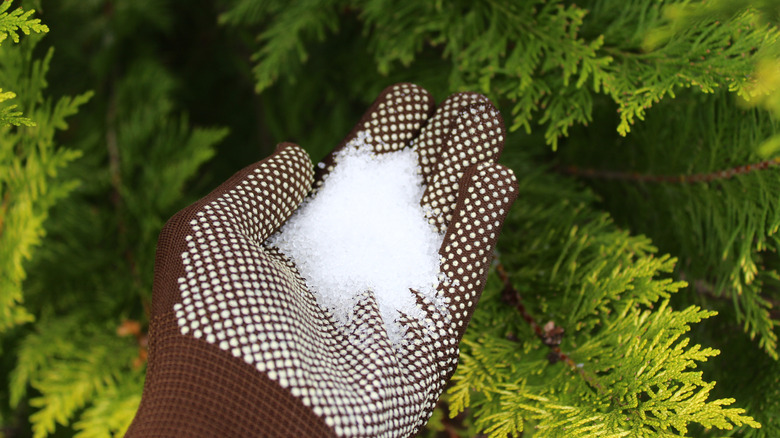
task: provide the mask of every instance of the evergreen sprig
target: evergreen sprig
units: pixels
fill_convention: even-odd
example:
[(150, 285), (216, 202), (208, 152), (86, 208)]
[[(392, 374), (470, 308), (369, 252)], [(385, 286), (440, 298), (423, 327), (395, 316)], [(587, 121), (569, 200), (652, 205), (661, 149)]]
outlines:
[[(692, 305), (679, 312), (669, 308), (668, 297), (686, 284), (668, 279), (675, 261), (666, 256), (658, 257), (646, 237), (635, 237), (617, 229), (608, 218), (592, 209), (593, 198), (565, 181), (524, 167), (515, 169), (520, 176), (520, 195), (508, 221), (510, 228), (501, 246), (501, 259), (508, 269), (512, 290), (493, 277), (489, 282), (464, 340), (460, 364), (448, 397), (452, 416), (469, 406), (478, 430), (492, 437), (514, 436), (531, 427), (535, 436), (686, 436), (691, 424), (724, 429), (740, 426), (761, 427), (742, 408), (728, 408), (734, 399), (708, 400), (714, 383), (706, 382), (695, 368), (718, 351), (691, 344), (684, 334), (696, 323), (715, 314)], [(507, 293), (519, 293), (531, 315), (537, 315), (539, 325), (549, 321), (564, 329), (560, 349), (569, 359), (561, 361), (518, 313), (500, 297)]]
[[(97, 332), (86, 314), (74, 312), (67, 316), (39, 323), (42, 330), (38, 333), (29, 335), (27, 341), (43, 350), (34, 353), (38, 358), (45, 355), (45, 362), (32, 363), (39, 366), (33, 369), (30, 363), (20, 362), (16, 377), (26, 376), (28, 381), (16, 380), (15, 385), (32, 385), (40, 395), (31, 398), (29, 404), (37, 409), (30, 417), (35, 438), (41, 438), (53, 433), (57, 424), (66, 425), (70, 423), (75, 414), (93, 400), (116, 394), (118, 382), (128, 385), (130, 381), (134, 381), (136, 390), (140, 389), (140, 373), (128, 373), (126, 369), (133, 359), (135, 352), (131, 345), (118, 338), (110, 327)], [(136, 411), (136, 405), (123, 411), (112, 413), (128, 421), (128, 413)], [(110, 417), (97, 424), (86, 423), (82, 425), (88, 432), (95, 433), (88, 425), (98, 426), (111, 423)], [(23, 347), (23, 353), (29, 353), (29, 348)], [(102, 408), (93, 406), (87, 412)], [(41, 342), (40, 337), (54, 342)], [(52, 329), (57, 333), (46, 333)], [(63, 331), (68, 326), (71, 330)]]
[(142, 386), (142, 378), (126, 379), (114, 386), (109, 387), (104, 393), (92, 399), (92, 406), (82, 414), (79, 421), (74, 424), (74, 428), (78, 431), (74, 438), (101, 438), (109, 436), (123, 436), (131, 422), (138, 408)]
[[(34, 123), (28, 118), (22, 116), (22, 112), (17, 110), (17, 105), (11, 105), (0, 108), (0, 126), (6, 126), (10, 125), (19, 126), (23, 125), (26, 126), (34, 126)], [(16, 97), (16, 94), (10, 91), (4, 92), (0, 88), (0, 103), (7, 101)]]
[(723, 352), (718, 358), (705, 364), (704, 371), (706, 376), (717, 381), (718, 385), (713, 390), (717, 397), (733, 397), (763, 426), (759, 429), (746, 427), (736, 428), (730, 431), (717, 434), (713, 433), (703, 436), (730, 436), (748, 438), (767, 438), (780, 436), (780, 422), (776, 414), (780, 409), (780, 362), (772, 358), (756, 346), (745, 342), (744, 336), (735, 325), (730, 302), (725, 302), (718, 306), (722, 309), (721, 314), (698, 325), (695, 329), (698, 338), (710, 345), (714, 345)]
[[(611, 2), (593, 0), (575, 5), (560, 1), (536, 1), (513, 3), (489, 0), (450, 3), (445, 7), (439, 2), (413, 2), (396, 5), (389, 14), (387, 1), (297, 1), (283, 9), (271, 6), (261, 10), (254, 0), (243, 0), (222, 16), (225, 23), (268, 22), (267, 29), (260, 35), (255, 70), (258, 90), (266, 89), (281, 76), (293, 81), (302, 74), (301, 66), (307, 59), (307, 47), (340, 27), (339, 17), (334, 15), (338, 8), (350, 8), (361, 21), (378, 71), (386, 75), (400, 66), (409, 67), (426, 48), (432, 46), (449, 62), (449, 88), (455, 90), (478, 90), (491, 96), (512, 101), (512, 130), (523, 128), (530, 133), (533, 121), (545, 127), (545, 140), (555, 148), (573, 125), (587, 125), (593, 119), (593, 101), (600, 95), (607, 95), (618, 107), (618, 133), (626, 135), (636, 120), (642, 120), (647, 108), (683, 89), (693, 87), (705, 93), (721, 88), (745, 94), (751, 83), (750, 76), (763, 48), (772, 46), (779, 36), (775, 25), (757, 22), (755, 13), (743, 8), (722, 22), (714, 18), (700, 19), (695, 27), (675, 28), (673, 39), (662, 31), (669, 26), (662, 4), (648, 0), (634, 0), (617, 12)], [(252, 11), (238, 19), (241, 11)]]
[[(79, 122), (90, 131), (68, 150), (54, 145), (54, 134), (68, 127), (64, 122), (92, 93), (53, 102), (46, 95), (46, 77), (52, 57), (51, 49), (42, 60), (33, 60), (33, 39), (25, 39), (18, 45), (0, 49), (0, 82), (25, 91), (19, 105), (37, 126), (0, 129), (0, 180), (5, 202), (0, 218), (5, 220), (0, 230), (0, 293), (3, 330), (17, 325), (4, 344), (3, 357), (12, 357), (8, 382), (10, 408), (27, 405), (33, 408), (30, 417), (34, 437), (45, 437), (68, 426), (84, 437), (121, 435), (136, 412), (143, 381), (144, 346), (118, 336), (117, 329), (125, 318), (142, 316), (151, 291), (151, 276), (157, 234), (168, 217), (192, 200), (182, 198), (185, 185), (214, 154), (214, 145), (226, 136), (226, 129), (192, 128), (187, 115), (177, 110), (173, 97), (177, 85), (170, 74), (153, 59), (140, 58), (121, 69), (117, 68), (106, 87), (112, 99)], [(57, 217), (57, 221), (45, 220), (50, 213)], [(19, 325), (36, 318), (36, 324)], [(106, 23), (112, 33), (116, 27)]]
[(14, 1), (8, 0), (4, 0), (0, 5), (0, 44), (10, 36), (13, 43), (19, 43), (20, 39), (19, 32), (28, 35), (35, 33), (46, 33), (50, 29), (44, 24), (42, 24), (40, 19), (31, 17), (36, 11), (32, 9), (25, 11), (20, 7), (10, 12), (7, 12)]
[(15, 325), (30, 321), (34, 317), (18, 304), (23, 301), (22, 282), (26, 276), (23, 264), (31, 258), (31, 250), (39, 245), (44, 234), (44, 223), (52, 206), (76, 187), (75, 180), (66, 181), (56, 178), (59, 172), (81, 154), (77, 151), (57, 146), (54, 137), (57, 132), (67, 128), (66, 118), (76, 113), (78, 108), (90, 98), (90, 92), (73, 98), (65, 97), (53, 103), (51, 99), (42, 97), (46, 84), (45, 76), (51, 59), (51, 51), (42, 60), (34, 60), (32, 51), (36, 42), (29, 40), (18, 46), (0, 49), (0, 83), (9, 84), (11, 88), (27, 90), (20, 104), (34, 125), (12, 129), (8, 126), (0, 127), (0, 333)]
[[(745, 72), (743, 81), (732, 83), (731, 91), (736, 91), (743, 104), (768, 110), (776, 116), (780, 116), (780, 41), (777, 30), (780, 20), (780, 9), (775, 1), (767, 0), (716, 0), (714, 1), (671, 4), (664, 8), (666, 22), (647, 35), (646, 43), (651, 46), (660, 42), (667, 43), (677, 40), (681, 34), (710, 23), (731, 22), (741, 22), (744, 29), (757, 28), (766, 30), (763, 41), (750, 49), (746, 56), (752, 59), (753, 69), (749, 72)], [(780, 148), (780, 134), (775, 134), (765, 140), (760, 146), (759, 153), (765, 157), (775, 154)]]
[[(36, 19), (29, 18), (34, 14), (34, 10), (25, 11), (20, 7), (11, 12), (7, 12), (13, 2), (10, 0), (5, 0), (0, 5), (0, 44), (10, 36), (14, 43), (20, 43), (19, 32), (29, 35), (33, 33), (45, 33), (49, 31), (48, 27), (40, 22), (40, 19)], [(6, 105), (0, 108), (0, 126), (33, 126), (36, 124), (27, 117), (22, 116), (22, 111), (17, 110), (18, 105)], [(0, 103), (16, 97), (16, 93), (9, 91), (3, 92), (0, 87)]]
[[(258, 37), (263, 43), (263, 47), (253, 55), (252, 60), (257, 63), (254, 70), (257, 91), (261, 91), (274, 83), (278, 79), (282, 77), (288, 80), (294, 80), (296, 76), (296, 71), (291, 69), (299, 66), (307, 60), (308, 54), (305, 44), (309, 41), (315, 41), (324, 39), (328, 31), (335, 31), (338, 21), (337, 8), (341, 2), (334, 0), (330, 6), (319, 0), (303, 0), (287, 4), (286, 8), (267, 6), (267, 12), (280, 11), (274, 17), (272, 25)], [(224, 15), (224, 20), (229, 22), (231, 17), (235, 17), (240, 10), (251, 6), (238, 6), (235, 12)], [(245, 16), (245, 21), (252, 16)]]
[[(622, 171), (628, 174), (659, 175), (708, 173), (716, 176), (720, 171), (729, 176), (692, 184), (639, 182), (625, 179), (587, 181), (603, 195), (607, 206), (619, 220), (634, 229), (648, 234), (664, 249), (680, 256), (682, 261), (678, 268), (680, 274), (692, 282), (694, 291), (700, 294), (726, 297), (734, 304), (738, 321), (751, 338), (757, 337), (759, 345), (777, 359), (777, 322), (770, 317), (771, 304), (780, 298), (774, 287), (779, 278), (773, 255), (778, 249), (777, 231), (780, 226), (780, 204), (776, 195), (780, 187), (780, 174), (775, 167), (744, 173), (727, 173), (727, 168), (761, 161), (758, 146), (780, 128), (778, 122), (764, 112), (736, 108), (727, 94), (720, 93), (710, 98), (688, 95), (679, 97), (673, 106), (682, 118), (670, 120), (663, 116), (671, 104), (662, 104), (629, 139), (631, 147), (622, 141), (602, 145), (596, 155), (590, 146), (574, 140), (562, 154), (562, 162), (597, 169)], [(675, 227), (661, 225), (671, 220)]]

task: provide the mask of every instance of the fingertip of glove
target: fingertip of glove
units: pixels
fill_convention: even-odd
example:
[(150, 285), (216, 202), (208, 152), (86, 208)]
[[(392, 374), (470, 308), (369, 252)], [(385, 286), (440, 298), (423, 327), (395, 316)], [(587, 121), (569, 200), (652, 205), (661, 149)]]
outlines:
[[(458, 199), (457, 191), (467, 170), (482, 163), (494, 163), (502, 153), (504, 142), (504, 128), (500, 113), (485, 96), (474, 93), (461, 93), (459, 99), (455, 99), (433, 118), (431, 127), (426, 127), (426, 133), (433, 132), (433, 137), (425, 135), (418, 148), (418, 154), (426, 188), (421, 204), (430, 208), (437, 226), (442, 232), (450, 221)], [(437, 136), (439, 130), (444, 133)]]
[[(423, 121), (435, 111), (435, 101), (430, 92), (421, 86), (408, 82), (394, 83), (382, 90), (375, 101), (376, 102), (386, 101), (401, 106), (407, 111), (421, 112), (424, 116)], [(414, 107), (415, 102), (420, 104), (419, 108)], [(410, 103), (413, 108), (409, 108)]]
[[(314, 176), (312, 162), (307, 152), (296, 144), (287, 142), (278, 144), (271, 155), (240, 170), (204, 197), (177, 213), (167, 221), (160, 234), (158, 241), (158, 249), (167, 249), (169, 241), (181, 238), (192, 231), (193, 221), (197, 215), (202, 215), (204, 209), (214, 202), (219, 200), (227, 208), (236, 208), (243, 203), (248, 206), (259, 203), (259, 199), (273, 192), (279, 192), (277, 210), (284, 216), (289, 215), (309, 192)], [(271, 232), (267, 229), (265, 234)]]
[(291, 142), (282, 142), (277, 144), (274, 150), (274, 154), (286, 149), (291, 148), (297, 148), (303, 150), (300, 146), (295, 143)]
[(473, 229), (474, 233), (469, 233), (466, 240), (481, 240), (492, 248), (510, 208), (518, 196), (518, 183), (512, 170), (500, 164), (491, 162), (484, 162), (469, 167), (464, 173), (460, 180), (453, 216), (447, 227), (445, 234), (453, 236), (463, 234), (465, 230)]
[[(284, 163), (292, 164), (294, 168), (293, 173), (299, 173), (310, 186), (314, 177), (314, 168), (310, 156), (302, 147), (295, 143), (288, 142), (278, 143), (273, 154), (268, 161), (278, 160)], [(257, 163), (258, 167), (263, 163)], [(279, 163), (272, 163), (275, 165), (281, 164)]]
[(472, 92), (462, 92), (451, 95), (440, 105), (423, 130), (416, 144), (423, 176), (429, 185), (439, 178), (449, 179), (451, 174), (462, 175), (462, 170), (469, 165), (488, 160), (496, 161), (503, 150), (505, 133), (503, 120), (499, 112), (486, 96)]
[(503, 119), (500, 113), (493, 104), (486, 96), (475, 93), (462, 93), (461, 98), (450, 105), (450, 110), (444, 112), (444, 123), (450, 124), (448, 137), (441, 154), (445, 155), (463, 151), (473, 158), (479, 161), (497, 161), (503, 151), (505, 136), (505, 129)]
[(486, 100), (481, 102), (464, 105), (450, 112), (450, 116), (444, 120), (450, 124), (448, 133), (443, 140), (444, 141), (438, 162), (438, 171), (432, 178), (446, 176), (451, 173), (458, 173), (469, 166), (484, 162), (495, 162), (499, 158), (504, 146), (505, 132), (502, 118), (499, 112), (490, 101)]
[(501, 198), (500, 204), (508, 204), (504, 210), (506, 210), (517, 197), (519, 188), (515, 174), (511, 169), (501, 164), (490, 161), (486, 161), (472, 166), (466, 171), (461, 179), (460, 186), (466, 190), (460, 192), (458, 198), (463, 198), (466, 203), (480, 200), (488, 202), (492, 199)]
[[(282, 142), (277, 144), (274, 151), (269, 158), (273, 158), (279, 154), (291, 154), (299, 158), (303, 161), (312, 162), (308, 154), (302, 147), (295, 143), (289, 142)], [(258, 165), (262, 163), (262, 161), (257, 163)]]
[(460, 113), (460, 124), (462, 127), (461, 139), (466, 140), (470, 140), (473, 144), (482, 146), (488, 159), (494, 162), (499, 159), (503, 151), (506, 133), (503, 119), (500, 113), (490, 100), (485, 97), (484, 101), (472, 103), (464, 107)]
[(518, 194), (519, 188), (518, 182), (514, 171), (510, 168), (501, 164), (493, 162), (484, 163), (479, 170), (483, 173), (493, 175), (494, 180), (498, 181), (500, 186), (507, 185), (509, 192), (509, 194), (516, 198)]
[(435, 101), (429, 92), (420, 86), (410, 83), (398, 83), (385, 88), (378, 96), (347, 138), (343, 141), (342, 146), (356, 137), (359, 132), (365, 132), (371, 136), (366, 142), (373, 146), (375, 152), (379, 153), (393, 151), (401, 149), (410, 143), (417, 135), (435, 109)]

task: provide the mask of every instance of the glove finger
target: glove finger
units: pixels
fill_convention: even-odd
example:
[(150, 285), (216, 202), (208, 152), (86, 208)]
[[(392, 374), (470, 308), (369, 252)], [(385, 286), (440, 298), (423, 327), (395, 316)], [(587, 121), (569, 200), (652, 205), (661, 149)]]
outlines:
[(336, 163), (334, 158), (336, 153), (361, 133), (369, 134), (371, 138), (366, 138), (366, 143), (372, 146), (376, 153), (390, 152), (404, 148), (416, 137), (434, 109), (434, 102), (432, 96), (423, 88), (410, 83), (400, 83), (385, 88), (376, 99), (353, 129), (337, 147), (320, 162), (315, 170), (315, 176), (314, 189), (319, 188), (325, 176), (332, 170)]
[[(433, 144), (440, 142), (435, 160), (430, 167), (426, 182), (426, 190), (420, 204), (428, 208), (429, 221), (441, 231), (445, 230), (452, 219), (452, 215), (455, 205), (459, 181), (468, 167), (483, 162), (495, 162), (499, 157), (503, 149), (504, 139), (504, 130), (503, 121), (499, 113), (486, 97), (478, 94), (473, 94), (469, 97), (472, 103), (464, 104), (462, 98), (460, 107), (450, 110), (448, 116), (442, 120), (442, 125), (447, 124), (449, 129), (433, 139)], [(427, 138), (426, 145), (431, 142)]]
[(271, 156), (241, 170), (206, 196), (173, 216), (165, 225), (159, 235), (154, 285), (155, 290), (171, 290), (175, 292), (155, 294), (152, 313), (168, 311), (180, 298), (178, 292), (171, 288), (182, 275), (182, 251), (196, 251), (208, 255), (220, 248), (226, 248), (231, 251), (239, 245), (237, 240), (248, 240), (259, 244), (280, 227), (294, 211), (310, 190), (313, 177), (312, 165), (309, 157), (303, 149), (293, 143), (284, 143), (279, 145)]
[(471, 92), (462, 92), (451, 95), (439, 105), (434, 114), (422, 130), (414, 145), (418, 153), (423, 178), (427, 185), (439, 169), (440, 156), (444, 150), (448, 148), (448, 143), (452, 141), (453, 135), (459, 125), (460, 114), (467, 107), (474, 104), (490, 104), (488, 98), (482, 94)]
[(501, 165), (485, 161), (466, 170), (460, 182), (453, 218), (448, 227), (439, 253), (442, 258), (441, 272), (447, 277), (438, 287), (437, 293), (446, 303), (452, 326), (457, 335), (457, 340), (461, 339), (484, 287), (497, 238), (500, 232), (509, 209), (517, 196), (518, 188), (516, 178), (511, 170)]
[(203, 206), (203, 211), (196, 214), (201, 217), (200, 221), (213, 221), (218, 218), (207, 218), (210, 209), (214, 214), (222, 214), (218, 219), (229, 222), (237, 231), (258, 242), (262, 242), (280, 227), (295, 210), (310, 190), (313, 177), (313, 167), (307, 153), (298, 145), (291, 143), (281, 143), (271, 156), (240, 171), (200, 201)]

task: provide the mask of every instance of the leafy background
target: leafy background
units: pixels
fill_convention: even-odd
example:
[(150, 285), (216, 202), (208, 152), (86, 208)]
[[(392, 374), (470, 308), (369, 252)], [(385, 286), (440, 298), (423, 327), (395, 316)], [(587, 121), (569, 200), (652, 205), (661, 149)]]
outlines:
[(516, 171), (521, 191), (501, 236), (495, 268), (462, 346), (460, 367), (422, 436), (732, 436), (780, 437), (780, 365), (778, 361), (778, 227), (780, 78), (779, 5), (771, 0), (658, 1), (654, 0), (517, 1), (257, 0), (7, 0), (0, 4), (0, 379), (0, 437), (121, 436), (139, 404), (146, 362), (146, 337), (156, 237), (165, 220), (247, 164), (266, 156), (278, 141), (298, 141), (317, 161), (339, 142), (382, 88), (403, 80), (423, 85), (440, 101), (453, 91), (485, 92), (501, 108), (509, 133), (502, 162)]

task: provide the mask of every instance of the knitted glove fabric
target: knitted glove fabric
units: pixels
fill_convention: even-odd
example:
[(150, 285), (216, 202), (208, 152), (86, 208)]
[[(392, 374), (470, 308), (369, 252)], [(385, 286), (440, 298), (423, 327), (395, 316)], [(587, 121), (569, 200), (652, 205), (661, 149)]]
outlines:
[[(472, 93), (453, 94), (436, 110), (428, 92), (412, 84), (397, 84), (384, 90), (349, 135), (314, 171), (308, 155), (297, 145), (284, 143), (267, 159), (243, 169), (204, 198), (173, 216), (163, 229), (158, 243), (150, 326), (149, 364), (141, 405), (126, 437), (186, 436), (191, 437), (328, 437), (333, 436), (412, 437), (427, 421), (458, 361), (458, 345), (483, 289), (498, 234), (518, 189), (513, 173), (495, 162), (503, 147), (503, 125), (499, 114), (485, 96)], [(373, 293), (360, 294), (348, 327), (339, 326), (325, 309), (320, 307), (293, 263), (278, 250), (264, 243), (288, 218), (307, 195), (327, 183), (326, 175), (338, 165), (336, 152), (359, 135), (380, 154), (412, 145), (417, 153), (426, 189), (421, 204), (427, 207), (429, 222), (445, 235), (440, 251), (442, 271), (449, 280), (440, 284), (436, 293), (447, 305), (445, 310), (414, 292), (427, 321), (401, 317), (407, 336), (400, 345), (393, 345), (388, 338)]]

